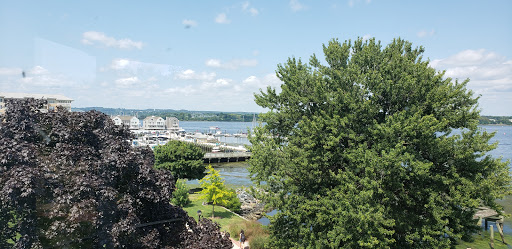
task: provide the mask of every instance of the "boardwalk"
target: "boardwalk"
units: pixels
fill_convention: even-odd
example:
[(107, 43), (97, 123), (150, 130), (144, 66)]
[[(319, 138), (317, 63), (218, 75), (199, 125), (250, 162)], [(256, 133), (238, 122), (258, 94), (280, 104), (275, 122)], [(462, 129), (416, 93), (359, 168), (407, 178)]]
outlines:
[(229, 162), (235, 162), (248, 160), (251, 156), (251, 152), (216, 152), (214, 153), (205, 153), (204, 158), (203, 158), (205, 163), (210, 163)]

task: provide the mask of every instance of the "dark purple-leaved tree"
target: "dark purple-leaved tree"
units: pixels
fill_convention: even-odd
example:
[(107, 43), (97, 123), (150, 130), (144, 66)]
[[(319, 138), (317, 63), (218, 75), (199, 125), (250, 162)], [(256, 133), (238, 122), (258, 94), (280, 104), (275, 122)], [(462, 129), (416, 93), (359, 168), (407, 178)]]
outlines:
[(198, 223), (182, 209), (169, 204), (175, 181), (171, 174), (153, 169), (154, 157), (149, 148), (132, 148), (127, 141), (132, 137), (124, 127), (115, 126), (107, 115), (94, 111), (84, 113), (70, 112), (60, 109), (56, 112), (42, 112), (43, 100), (26, 99), (22, 100), (8, 100), (6, 113), (0, 116), (0, 248), (102, 248), (231, 248), (230, 236), (221, 233), (218, 225), (205, 218)]

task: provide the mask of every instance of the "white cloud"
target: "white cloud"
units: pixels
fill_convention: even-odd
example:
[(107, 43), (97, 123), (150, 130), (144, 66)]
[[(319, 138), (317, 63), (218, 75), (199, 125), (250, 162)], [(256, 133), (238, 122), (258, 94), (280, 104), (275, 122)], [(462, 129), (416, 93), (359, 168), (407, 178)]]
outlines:
[(372, 36), (370, 34), (366, 34), (362, 37), (363, 41), (365, 41), (371, 38)]
[[(363, 0), (348, 0), (348, 4), (351, 8), (352, 7), (356, 4), (357, 4)], [(367, 4), (370, 4), (371, 2), (371, 0), (365, 0), (363, 1)]]
[(228, 24), (232, 21), (228, 19), (227, 18), (227, 17), (225, 13), (221, 13), (216, 16), (215, 21), (217, 23), (224, 24)]
[(498, 62), (505, 65), (512, 64), (511, 61), (507, 61), (505, 57), (498, 54), (494, 52), (488, 51), (484, 49), (477, 50), (465, 50), (447, 58), (438, 60), (432, 60), (431, 65), (435, 67), (439, 65), (444, 66), (468, 66), (477, 65), (494, 64)]
[(139, 83), (139, 81), (138, 77), (134, 76), (135, 77), (131, 77), (118, 79), (115, 81), (117, 87), (126, 88), (136, 86), (137, 83)]
[(129, 65), (130, 67), (130, 63), (136, 63), (138, 62), (127, 60), (129, 59), (114, 59), (111, 64), (110, 68), (116, 70), (121, 70), (127, 68)]
[(196, 73), (196, 72), (190, 69), (183, 71), (176, 74), (175, 78), (177, 79), (194, 80), (205, 80), (209, 81), (213, 80), (216, 76), (216, 73), (214, 72), (208, 73), (204, 72), (200, 73)]
[(88, 45), (100, 44), (109, 47), (113, 47), (123, 49), (134, 49), (132, 48), (142, 49), (144, 43), (134, 41), (126, 38), (118, 40), (112, 37), (106, 36), (104, 33), (95, 31), (88, 31), (83, 33), (82, 43)]
[(191, 95), (197, 92), (196, 88), (190, 85), (182, 87), (175, 87), (164, 90), (165, 93), (170, 94), (184, 95), (187, 96)]
[(255, 16), (259, 14), (259, 11), (255, 8), (251, 8), (250, 7), (249, 12), (252, 16)]
[(134, 74), (144, 73), (151, 74), (156, 74), (164, 76), (167, 76), (183, 71), (182, 67), (177, 67), (172, 65), (164, 64), (159, 64), (143, 62), (123, 58), (113, 59), (108, 68), (103, 68), (99, 71), (115, 70), (116, 71), (128, 72)]
[(186, 28), (195, 27), (198, 25), (196, 21), (188, 19), (184, 19), (186, 20), (183, 20), (182, 24), (185, 25)]
[(20, 68), (0, 68), (0, 76), (9, 76), (16, 75), (21, 76), (22, 74), (22, 69)]
[(216, 81), (208, 82), (203, 82), (201, 85), (201, 89), (208, 91), (209, 90), (214, 90), (215, 88), (226, 87), (230, 86), (230, 85), (232, 81), (231, 79), (220, 78), (222, 79), (217, 79)]
[(259, 11), (255, 8), (250, 6), (250, 3), (247, 1), (242, 4), (242, 9), (244, 12), (248, 12), (249, 13), (253, 16), (257, 16), (259, 13)]
[(292, 11), (295, 12), (302, 10), (303, 10), (307, 7), (306, 6), (302, 4), (297, 0), (290, 0), (289, 5)]
[(221, 63), (220, 60), (214, 59), (210, 59), (206, 61), (205, 64), (210, 67), (221, 67)]
[(205, 62), (206, 66), (217, 68), (230, 69), (237, 69), (241, 67), (253, 67), (257, 65), (258, 61), (254, 59), (235, 59), (224, 63), (217, 59), (210, 59)]
[(41, 66), (35, 66), (35, 67), (28, 71), (27, 73), (33, 75), (41, 75), (48, 74), (49, 72), (49, 71)]
[(435, 31), (433, 29), (430, 31), (422, 30), (417, 33), (417, 36), (421, 38), (425, 37), (429, 37), (435, 35)]
[(244, 80), (243, 81), (244, 84), (259, 84), (260, 81), (259, 80), (256, 76), (250, 76)]
[(251, 95), (255, 92), (258, 92), (260, 88), (261, 89), (265, 89), (269, 86), (276, 88), (280, 86), (281, 85), (281, 81), (279, 80), (275, 74), (267, 74), (261, 79), (255, 76), (250, 76), (243, 80), (241, 84), (235, 86), (234, 90), (237, 92), (246, 92)]
[[(491, 101), (492, 96), (497, 96), (507, 92), (508, 96), (512, 96), (512, 60), (509, 59), (494, 52), (483, 49), (477, 50), (465, 50), (444, 59), (437, 59), (430, 62), (430, 65), (438, 70), (446, 70), (445, 76), (455, 79), (464, 80), (469, 77), (468, 88), (473, 90), (477, 94), (482, 94), (481, 103), (490, 103), (496, 100)], [(496, 114), (497, 106), (489, 106), (481, 105), (487, 113)], [(507, 98), (512, 102), (512, 97)]]

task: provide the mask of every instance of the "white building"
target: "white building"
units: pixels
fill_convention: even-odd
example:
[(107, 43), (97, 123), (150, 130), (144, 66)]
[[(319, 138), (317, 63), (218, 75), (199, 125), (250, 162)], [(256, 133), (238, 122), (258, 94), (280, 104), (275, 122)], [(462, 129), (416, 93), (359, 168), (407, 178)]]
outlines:
[(165, 130), (165, 121), (163, 118), (155, 116), (148, 116), (150, 117), (146, 117), (143, 121), (143, 129), (148, 130)]
[(46, 99), (48, 104), (44, 106), (44, 109), (49, 110), (55, 110), (57, 106), (64, 107), (66, 110), (71, 111), (71, 102), (74, 100), (63, 95), (47, 94), (41, 94), (19, 93), (14, 93), (0, 92), (0, 114), (5, 112), (5, 99), (24, 99), (28, 98), (41, 99)]
[(120, 115), (112, 117), (112, 121), (113, 120), (115, 125), (122, 125), (122, 124), (128, 127), (129, 129), (134, 130), (139, 129), (140, 127), (140, 121), (137, 117), (133, 116), (118, 116)]
[(166, 117), (165, 122), (165, 126), (167, 130), (174, 132), (178, 132), (180, 130), (179, 125), (179, 120), (177, 118), (173, 117)]

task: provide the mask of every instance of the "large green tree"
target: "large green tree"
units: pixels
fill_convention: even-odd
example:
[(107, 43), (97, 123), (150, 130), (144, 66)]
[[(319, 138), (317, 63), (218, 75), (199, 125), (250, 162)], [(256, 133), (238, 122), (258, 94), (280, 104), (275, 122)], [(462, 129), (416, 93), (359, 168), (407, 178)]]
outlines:
[(176, 140), (172, 140), (164, 145), (155, 147), (154, 151), (155, 157), (155, 168), (169, 170), (175, 178), (184, 179), (184, 178), (191, 179), (200, 179), (204, 177), (206, 168), (203, 162), (204, 153), (202, 151), (199, 147), (191, 143)]
[(313, 54), (308, 64), (292, 57), (277, 68), (277, 76), (282, 82), (280, 91), (270, 87), (255, 95), (255, 103), (270, 110), (259, 118), (267, 124), (256, 129), (252, 138), (252, 154), (250, 171), (254, 181), (268, 193), (263, 198), (271, 205), (281, 211), (271, 218), (271, 240), (274, 248), (387, 248), (446, 248), (477, 229), (473, 216), (477, 207), (483, 205), (502, 210), (495, 200), (510, 193), (510, 179), (507, 163), (487, 155), (497, 144), (487, 144), (492, 135), (477, 127), (479, 115), (477, 100), (466, 87), (468, 80), (461, 82), (445, 77), (443, 72), (436, 71), (422, 57), (424, 49), (401, 39), (395, 39), (384, 47), (374, 39), (366, 40), (358, 39), (354, 42), (333, 40), (323, 47), (326, 66)]

